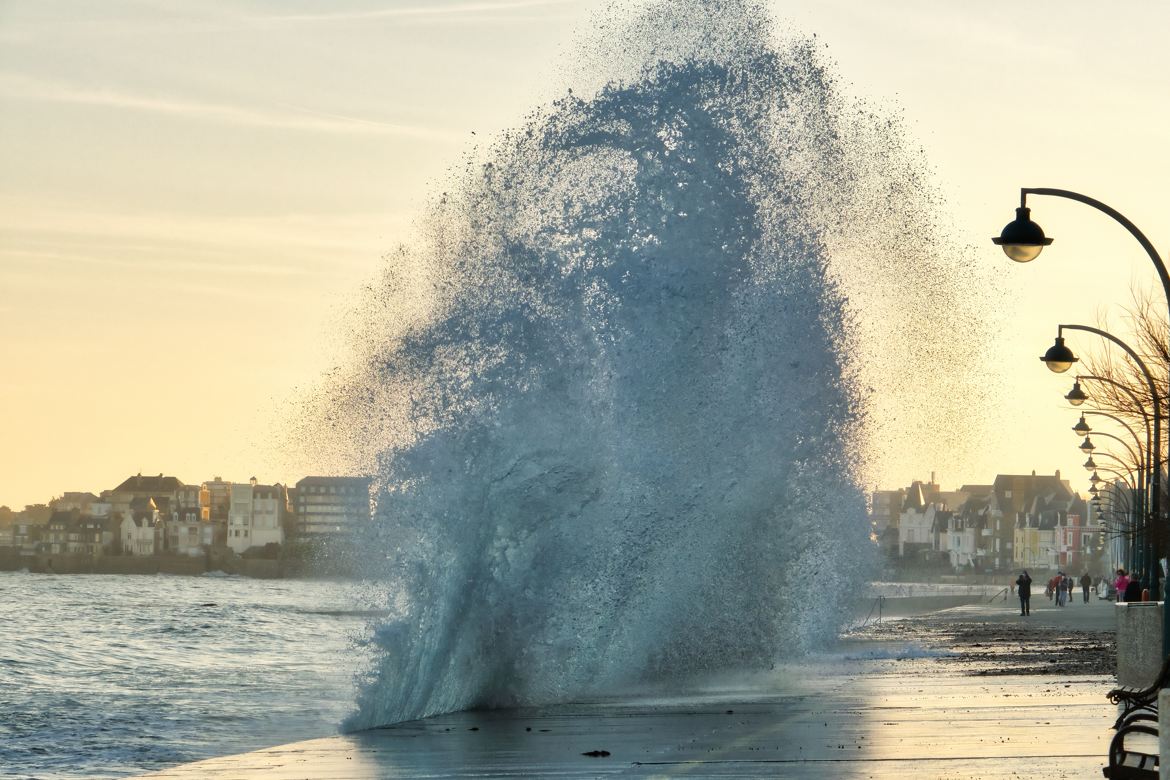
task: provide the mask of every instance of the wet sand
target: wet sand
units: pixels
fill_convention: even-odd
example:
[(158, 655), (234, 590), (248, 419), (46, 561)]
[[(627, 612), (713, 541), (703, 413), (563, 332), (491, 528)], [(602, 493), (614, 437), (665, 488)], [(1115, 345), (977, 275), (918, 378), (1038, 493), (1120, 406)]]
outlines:
[(1077, 602), (1059, 609), (1041, 596), (1042, 603), (1033, 599), (1032, 614), (1024, 618), (1019, 615), (1018, 601), (986, 603), (951, 609), (927, 615), (870, 625), (851, 633), (846, 641), (908, 642), (947, 652), (939, 658), (941, 664), (954, 666), (967, 674), (986, 676), (1003, 675), (1114, 675), (1116, 671), (1116, 650), (1113, 603), (1105, 601)]

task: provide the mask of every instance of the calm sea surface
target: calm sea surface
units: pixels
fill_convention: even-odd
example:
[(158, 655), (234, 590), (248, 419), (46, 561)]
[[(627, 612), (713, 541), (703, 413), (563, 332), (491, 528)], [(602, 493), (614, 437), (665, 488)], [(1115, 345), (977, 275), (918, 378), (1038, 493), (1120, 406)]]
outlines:
[(385, 608), (385, 595), (356, 583), (297, 580), (269, 581), (230, 577), (52, 575), (0, 572), (0, 777), (39, 778), (120, 777), (190, 761), (335, 733), (354, 701), (354, 677), (365, 665), (362, 641), (371, 615)]

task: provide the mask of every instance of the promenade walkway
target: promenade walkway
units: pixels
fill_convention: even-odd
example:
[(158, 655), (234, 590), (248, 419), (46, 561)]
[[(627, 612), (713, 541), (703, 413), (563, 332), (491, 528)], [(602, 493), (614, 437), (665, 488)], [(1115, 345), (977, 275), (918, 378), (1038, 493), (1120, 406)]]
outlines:
[[(618, 699), (524, 711), (459, 713), (355, 734), (325, 738), (177, 767), (148, 777), (178, 780), (236, 778), (362, 780), (377, 778), (597, 777), (964, 778), (1100, 778), (1116, 711), (1103, 697), (1114, 681), (1108, 674), (1064, 674), (1061, 655), (1087, 648), (1064, 640), (1113, 630), (1113, 606), (1106, 601), (1055, 609), (1040, 595), (1029, 618), (1020, 618), (1016, 602), (968, 605), (892, 626), (887, 621), (876, 635), (861, 632), (811, 663), (795, 663), (761, 673), (707, 680), (667, 697), (648, 692)], [(951, 627), (986, 632), (992, 655), (968, 662), (962, 646), (951, 651), (922, 640), (926, 624), (943, 637)], [(1010, 674), (1015, 645), (1033, 652), (1052, 646), (1051, 673)]]

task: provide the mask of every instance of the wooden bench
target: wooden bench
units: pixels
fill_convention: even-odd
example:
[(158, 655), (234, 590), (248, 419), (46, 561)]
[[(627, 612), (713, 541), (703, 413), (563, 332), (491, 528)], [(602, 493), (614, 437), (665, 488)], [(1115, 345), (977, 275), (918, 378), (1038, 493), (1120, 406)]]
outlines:
[(1149, 753), (1125, 748), (1126, 738), (1132, 734), (1144, 734), (1158, 738), (1158, 732), (1156, 728), (1144, 722), (1132, 722), (1121, 727), (1111, 741), (1109, 752), (1109, 765), (1101, 770), (1105, 777), (1111, 780), (1159, 780), (1159, 756), (1157, 752)]
[(1114, 704), (1122, 705), (1124, 709), (1114, 725), (1115, 730), (1121, 728), (1129, 715), (1138, 710), (1152, 710), (1156, 717), (1158, 691), (1170, 684), (1170, 656), (1167, 656), (1156, 679), (1151, 685), (1144, 688), (1137, 688), (1130, 686), (1121, 686), (1112, 690), (1106, 694), (1109, 701)]

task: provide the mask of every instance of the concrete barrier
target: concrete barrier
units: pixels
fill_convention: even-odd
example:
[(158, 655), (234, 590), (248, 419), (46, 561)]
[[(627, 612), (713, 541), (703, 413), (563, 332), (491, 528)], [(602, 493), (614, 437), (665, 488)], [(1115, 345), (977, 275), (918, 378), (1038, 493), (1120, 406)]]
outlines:
[(1158, 701), (1158, 709), (1159, 755), (1159, 780), (1170, 780), (1170, 763), (1163, 759), (1170, 757), (1170, 690), (1163, 689), (1159, 692)]
[(1127, 602), (1116, 605), (1117, 678), (1119, 685), (1146, 688), (1155, 681), (1162, 665), (1162, 621), (1163, 615), (1162, 602)]

